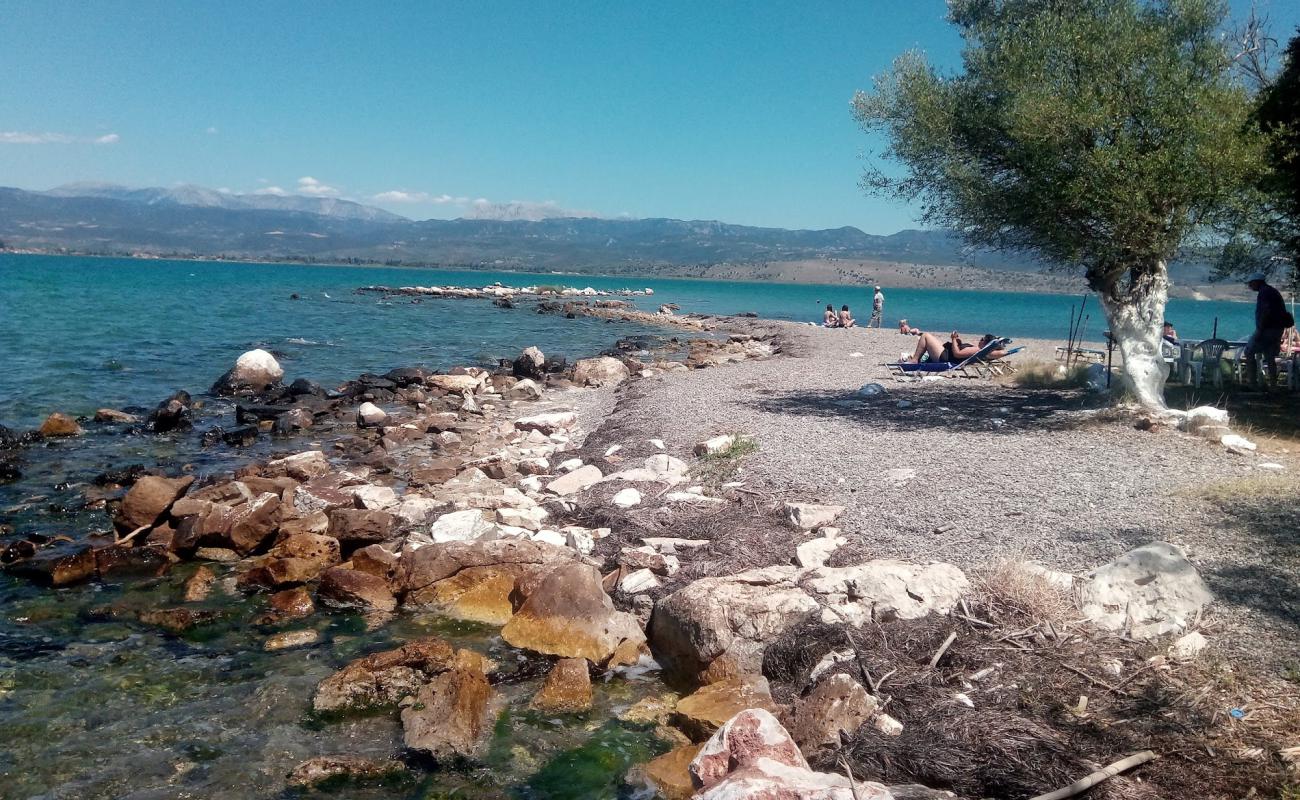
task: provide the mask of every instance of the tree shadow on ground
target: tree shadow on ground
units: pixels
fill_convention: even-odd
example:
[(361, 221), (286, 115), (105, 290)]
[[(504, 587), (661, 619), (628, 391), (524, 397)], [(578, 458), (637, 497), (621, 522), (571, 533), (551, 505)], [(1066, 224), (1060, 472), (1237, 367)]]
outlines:
[(1226, 563), (1206, 570), (1205, 579), (1220, 601), (1241, 607), (1272, 618), (1286, 626), (1291, 635), (1300, 635), (1300, 502), (1289, 479), (1278, 477), (1240, 481), (1229, 484), (1207, 499), (1227, 516), (1221, 527), (1223, 537), (1232, 537), (1246, 544), (1251, 555), (1248, 563)]
[(1287, 628), (1292, 636), (1300, 636), (1300, 586), (1296, 585), (1300, 577), (1300, 572), (1269, 565), (1254, 564), (1250, 565), (1234, 565), (1208, 570), (1205, 574), (1206, 582), (1219, 601), (1244, 608), (1269, 617)]
[(963, 433), (981, 432), (1012, 433), (1045, 429), (1063, 430), (1097, 423), (1097, 415), (1088, 412), (1099, 408), (1098, 401), (1081, 391), (1056, 389), (1032, 390), (986, 383), (975, 385), (946, 381), (938, 385), (911, 384), (885, 388), (884, 393), (867, 396), (852, 390), (826, 390), (759, 393), (766, 395), (748, 404), (767, 413), (840, 419), (879, 431), (884, 430), (911, 431), (919, 429), (932, 429)]

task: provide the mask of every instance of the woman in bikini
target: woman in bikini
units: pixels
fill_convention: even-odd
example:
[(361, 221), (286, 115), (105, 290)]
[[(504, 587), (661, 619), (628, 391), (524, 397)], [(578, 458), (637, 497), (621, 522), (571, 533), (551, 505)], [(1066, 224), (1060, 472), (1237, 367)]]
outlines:
[[(986, 334), (980, 339), (978, 344), (963, 343), (957, 331), (952, 331), (949, 341), (945, 342), (933, 334), (927, 333), (921, 334), (915, 351), (911, 357), (907, 359), (907, 363), (919, 363), (923, 355), (927, 356), (931, 362), (959, 363), (971, 357), (997, 338), (990, 334)], [(988, 353), (986, 357), (995, 360), (1005, 354), (1005, 349), (996, 349)]]

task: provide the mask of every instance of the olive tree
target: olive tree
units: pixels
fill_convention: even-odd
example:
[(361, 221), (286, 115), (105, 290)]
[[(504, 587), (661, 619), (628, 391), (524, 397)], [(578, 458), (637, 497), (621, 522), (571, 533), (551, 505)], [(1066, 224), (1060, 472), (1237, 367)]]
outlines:
[(1258, 169), (1263, 146), (1246, 125), (1251, 99), (1230, 68), (1232, 57), (1219, 33), (1226, 9), (1213, 0), (949, 0), (950, 18), (964, 38), (961, 72), (945, 75), (916, 53), (903, 54), (869, 91), (856, 94), (852, 112), (867, 132), (884, 131), (888, 141), (884, 162), (868, 168), (862, 182), (865, 189), (919, 203), (924, 222), (957, 230), (972, 245), (1026, 252), (1057, 265), (1081, 269), (1102, 303), (1122, 357), (1126, 385), (1141, 404), (1164, 409), (1160, 326), (1168, 293), (1167, 263), (1190, 238), (1211, 226)]

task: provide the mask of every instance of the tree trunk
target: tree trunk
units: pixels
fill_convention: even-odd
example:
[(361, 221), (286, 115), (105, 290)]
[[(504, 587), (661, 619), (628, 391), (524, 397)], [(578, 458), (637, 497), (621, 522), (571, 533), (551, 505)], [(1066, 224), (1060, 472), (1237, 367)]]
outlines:
[(1096, 287), (1110, 325), (1110, 329), (1122, 357), (1122, 377), (1124, 386), (1141, 405), (1154, 411), (1167, 411), (1164, 395), (1164, 386), (1168, 370), (1162, 355), (1162, 326), (1168, 294), (1168, 281), (1165, 261), (1159, 261), (1151, 269), (1135, 270), (1128, 286)]

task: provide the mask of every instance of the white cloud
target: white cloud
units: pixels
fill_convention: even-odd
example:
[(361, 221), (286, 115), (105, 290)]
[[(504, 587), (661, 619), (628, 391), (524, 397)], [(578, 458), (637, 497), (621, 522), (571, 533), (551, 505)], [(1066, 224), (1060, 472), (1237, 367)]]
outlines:
[(49, 132), (0, 131), (0, 144), (75, 144), (79, 143), (108, 144), (114, 144), (120, 141), (120, 136), (115, 133), (111, 133), (97, 137), (77, 137), (66, 133)]
[(44, 144), (53, 143), (60, 144), (71, 143), (75, 141), (74, 137), (65, 134), (46, 132), (42, 133), (37, 132), (5, 131), (0, 133), (0, 143), (13, 144)]
[(219, 129), (214, 126), (210, 126), (204, 131), (210, 135), (215, 135), (219, 133)]
[(297, 193), (308, 196), (317, 197), (336, 197), (340, 195), (340, 190), (336, 188), (323, 183), (310, 176), (305, 176), (298, 179)]
[(259, 195), (288, 196), (289, 192), (278, 186), (273, 185), (255, 190), (252, 194)]
[(537, 221), (553, 218), (600, 218), (602, 215), (592, 211), (563, 208), (553, 200), (540, 202), (534, 201), (493, 202), (482, 197), (473, 201), (472, 207), (467, 217), (472, 219), (517, 220)]
[(437, 195), (422, 191), (390, 190), (373, 195), (370, 200), (374, 202), (408, 204), (435, 204), (439, 205), (452, 204), (466, 204), (467, 198), (454, 197), (445, 193)]

